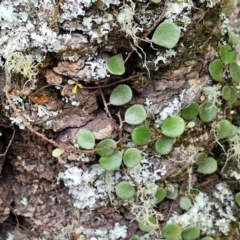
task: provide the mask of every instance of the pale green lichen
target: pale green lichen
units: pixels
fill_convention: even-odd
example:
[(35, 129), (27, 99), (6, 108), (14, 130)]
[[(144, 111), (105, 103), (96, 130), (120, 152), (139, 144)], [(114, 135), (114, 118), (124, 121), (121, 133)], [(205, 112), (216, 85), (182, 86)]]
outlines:
[(117, 16), (117, 20), (119, 23), (122, 31), (125, 32), (126, 36), (131, 38), (136, 47), (137, 45), (138, 47), (138, 41), (137, 32), (141, 31), (141, 29), (134, 23), (135, 9), (136, 5), (135, 4), (132, 0), (128, 0), (129, 4), (125, 3), (123, 5), (118, 15)]
[[(139, 188), (137, 192), (135, 197), (130, 200), (129, 202), (131, 206), (131, 212), (134, 216), (134, 218), (137, 222), (142, 224), (152, 226), (153, 230), (157, 230), (159, 227), (159, 220), (163, 220), (163, 217), (161, 213), (154, 208), (156, 208), (155, 201), (155, 194), (157, 190), (158, 186), (157, 184), (149, 182), (146, 182), (143, 186)], [(156, 223), (151, 223), (153, 222), (149, 221), (149, 217), (153, 217), (156, 221)]]
[(221, 86), (217, 84), (218, 85), (208, 86), (204, 87), (203, 90), (204, 94), (206, 97), (208, 102), (210, 102), (214, 105), (219, 105), (217, 106), (221, 105), (221, 103), (220, 96), (222, 95), (221, 90)]
[(36, 77), (38, 73), (37, 64), (35, 64), (31, 58), (32, 57), (26, 56), (24, 56), (23, 53), (19, 52), (13, 52), (8, 56), (6, 61), (5, 64), (5, 71), (8, 78), (9, 79), (13, 73), (19, 73), (27, 79), (27, 81), (36, 81)]

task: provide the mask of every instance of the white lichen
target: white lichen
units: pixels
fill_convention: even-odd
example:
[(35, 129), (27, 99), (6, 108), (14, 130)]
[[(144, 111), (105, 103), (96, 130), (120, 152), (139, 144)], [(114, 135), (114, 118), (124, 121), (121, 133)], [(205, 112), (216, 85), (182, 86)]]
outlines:
[(46, 118), (46, 119), (51, 117), (56, 116), (60, 113), (62, 112), (62, 110), (56, 111), (51, 111), (47, 110), (47, 108), (45, 106), (41, 105), (36, 105), (37, 109), (37, 116), (40, 118)]
[(230, 19), (223, 13), (222, 12), (219, 16), (221, 21), (222, 21), (222, 23), (221, 34), (224, 35), (227, 33), (228, 33), (228, 28), (230, 21)]
[(28, 202), (27, 198), (22, 198), (20, 201), (21, 204), (25, 206), (29, 205), (28, 204)]
[(232, 194), (225, 183), (220, 183), (216, 185), (216, 189), (211, 197), (205, 193), (201, 192), (196, 196), (193, 202), (193, 206), (185, 213), (181, 215), (177, 213), (173, 213), (168, 222), (169, 223), (179, 223), (183, 229), (191, 225), (195, 225), (198, 226), (203, 234), (215, 234), (216, 232), (220, 232), (227, 235), (230, 229), (230, 223), (236, 220), (232, 208), (234, 204), (234, 198)]
[(9, 233), (7, 233), (7, 237), (6, 240), (14, 240), (15, 238), (15, 236), (13, 234)]
[(105, 198), (107, 195), (104, 179), (105, 178), (104, 174), (104, 170), (97, 164), (91, 166), (87, 171), (83, 171), (82, 169), (75, 166), (69, 166), (65, 172), (61, 172), (58, 176), (58, 180), (63, 180), (65, 186), (69, 188), (69, 194), (73, 196), (74, 202), (74, 207), (81, 209), (94, 206), (97, 200), (99, 200), (101, 205), (104, 205), (108, 202)]
[(221, 103), (220, 96), (222, 95), (221, 90), (221, 86), (217, 84), (218, 85), (208, 86), (204, 87), (203, 90), (205, 97), (206, 95), (207, 101), (208, 101), (212, 103), (213, 104), (217, 105), (221, 105)]
[[(87, 10), (98, 0), (65, 0), (63, 4), (61, 4), (61, 7), (62, 13), (60, 16), (60, 18), (62, 22), (65, 20), (71, 20), (75, 19), (80, 16), (85, 16), (87, 12)], [(106, 6), (106, 8), (110, 7), (111, 3), (113, 5), (119, 5), (121, 1), (117, 0), (103, 0), (103, 2)]]
[(199, 2), (203, 2), (201, 3), (206, 2), (206, 6), (210, 8), (212, 8), (221, 1), (219, 0), (202, 0)]
[(183, 26), (179, 27), (184, 31), (188, 30), (187, 29), (187, 26), (192, 22), (191, 17), (191, 11), (194, 6), (193, 2), (192, 0), (188, 0), (186, 1), (179, 1), (173, 2), (169, 1), (167, 4), (167, 7), (165, 15), (168, 20), (168, 21), (181, 22)]
[(121, 240), (125, 239), (127, 234), (127, 226), (125, 225), (120, 225), (119, 223), (115, 223), (115, 224), (113, 229), (109, 231), (105, 229), (101, 230), (102, 229), (95, 230), (95, 232), (96, 236), (91, 238), (90, 240), (117, 240), (115, 239)]
[(165, 101), (155, 110), (154, 115), (156, 125), (159, 127), (166, 118), (173, 115), (178, 114), (179, 112), (182, 108), (185, 91), (182, 91), (177, 97), (173, 97), (170, 101), (169, 99)]
[(165, 14), (166, 18), (173, 19), (175, 20), (185, 10), (190, 10), (193, 5), (192, 1), (190, 0), (191, 1), (187, 0), (189, 1), (185, 1), (171, 2), (170, 1), (167, 3), (167, 7), (166, 12)]
[(140, 164), (134, 167), (129, 170), (129, 173), (134, 180), (138, 183), (141, 184), (143, 184), (147, 182), (154, 182), (160, 179), (161, 179), (161, 177), (165, 175), (166, 171), (166, 169), (165, 165), (162, 165), (162, 167), (157, 169), (158, 170), (152, 171), (150, 170), (153, 164), (150, 159), (144, 158), (146, 159), (142, 159)]
[(90, 57), (86, 63), (86, 65), (90, 67), (92, 77), (94, 78), (92, 79), (100, 79), (110, 76), (108, 73), (105, 62), (105, 59), (101, 58), (96, 59), (92, 60), (91, 57)]
[[(156, 54), (157, 57), (156, 58), (154, 61), (155, 67), (156, 65), (157, 66), (159, 62), (162, 61), (165, 65), (165, 63), (169, 63), (171, 61), (169, 60), (176, 56), (176, 51), (172, 49), (167, 49), (169, 50), (164, 50), (166, 51), (162, 52), (157, 51)], [(156, 67), (156, 69), (155, 70), (159, 69)]]

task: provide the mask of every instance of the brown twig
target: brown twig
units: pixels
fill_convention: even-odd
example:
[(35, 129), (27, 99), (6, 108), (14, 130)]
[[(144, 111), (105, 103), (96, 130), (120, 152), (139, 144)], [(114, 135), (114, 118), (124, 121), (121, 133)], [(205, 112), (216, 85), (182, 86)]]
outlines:
[(119, 142), (121, 142), (122, 136), (122, 132), (123, 122), (121, 116), (120, 111), (118, 111), (117, 116), (119, 120), (118, 133), (119, 137), (118, 135), (119, 139)]
[[(22, 121), (24, 125), (29, 131), (38, 136), (42, 139), (46, 141), (51, 144), (57, 148), (59, 148), (69, 153), (90, 153), (95, 152), (100, 150), (104, 150), (104, 148), (102, 149), (95, 149), (89, 150), (77, 149), (73, 147), (67, 147), (62, 145), (58, 143), (52, 139), (47, 138), (44, 134), (40, 133), (36, 130), (30, 125), (22, 114), (17, 108), (16, 106), (11, 99), (9, 92), (10, 88), (7, 84), (6, 84), (3, 90), (5, 93), (7, 100), (9, 104), (12, 108), (14, 112)], [(121, 149), (123, 148), (116, 147), (116, 149)]]
[(50, 84), (52, 85), (47, 85), (40, 88), (31, 94), (34, 95), (35, 95), (41, 91), (49, 87), (56, 86), (61, 87), (65, 87), (59, 84)]
[(5, 85), (4, 90), (7, 100), (10, 105), (13, 109), (16, 114), (22, 121), (25, 127), (31, 131), (31, 132), (40, 137), (44, 140), (50, 143), (56, 147), (59, 148), (63, 148), (58, 143), (53, 140), (48, 138), (43, 134), (38, 132), (30, 125), (22, 114), (17, 108), (16, 106), (11, 99), (10, 95), (9, 94), (9, 86), (7, 85)]
[(104, 106), (104, 108), (106, 112), (110, 119), (112, 119), (112, 117), (110, 113), (108, 108), (108, 104), (106, 102), (102, 89), (100, 89), (100, 92), (101, 96)]
[(138, 190), (140, 187), (140, 186), (134, 179), (123, 165), (121, 169), (124, 174), (130, 178), (130, 179), (134, 184), (137, 188)]
[(29, 230), (28, 228), (23, 225), (22, 226), (19, 222), (18, 215), (16, 213), (14, 208), (10, 205), (9, 206), (9, 207), (11, 211), (11, 213), (15, 216), (16, 224), (17, 229), (21, 229), (30, 234), (31, 236), (32, 234)]
[[(90, 89), (90, 90), (107, 88), (114, 85), (125, 82), (129, 80), (131, 80), (138, 77), (142, 76), (145, 73), (138, 73), (140, 74), (133, 75), (124, 79), (119, 80), (109, 84), (98, 86), (91, 87), (85, 86), (81, 87), (84, 89)], [(44, 86), (32, 93), (32, 95), (34, 95), (45, 89), (49, 87), (56, 86), (60, 87), (64, 87), (63, 85), (57, 84), (50, 84), (52, 85), (48, 85)]]
[(6, 155), (10, 146), (11, 146), (13, 140), (15, 135), (15, 128), (13, 128), (13, 133), (9, 142), (6, 148), (4, 153), (0, 154), (0, 174), (2, 171), (2, 167), (4, 163)]
[(11, 144), (12, 144), (13, 139), (15, 135), (15, 129), (13, 126), (13, 133), (9, 142), (6, 148), (4, 153), (0, 154), (0, 157), (5, 157)]
[(98, 89), (107, 88), (114, 85), (125, 82), (129, 80), (131, 80), (138, 77), (143, 75), (145, 73), (138, 73), (140, 74), (133, 75), (124, 79), (120, 80), (117, 81), (112, 83), (100, 86), (96, 86), (92, 87), (83, 86), (83, 89)]
[(56, 23), (57, 21), (57, 16), (59, 12), (61, 5), (62, 4), (63, 4), (65, 0), (59, 0), (54, 8), (53, 19), (52, 17), (51, 23)]

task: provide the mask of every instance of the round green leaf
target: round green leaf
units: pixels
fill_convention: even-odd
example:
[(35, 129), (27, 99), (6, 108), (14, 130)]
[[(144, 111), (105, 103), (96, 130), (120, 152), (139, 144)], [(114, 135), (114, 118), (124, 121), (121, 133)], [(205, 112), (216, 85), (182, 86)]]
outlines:
[(140, 230), (144, 232), (148, 232), (147, 233), (153, 230), (153, 225), (157, 224), (156, 223), (156, 219), (152, 216), (151, 216), (148, 218), (148, 222), (145, 223), (141, 223), (140, 221), (139, 226)]
[(174, 187), (174, 191), (167, 194), (166, 198), (173, 200), (175, 200), (178, 196), (178, 187)]
[(232, 131), (233, 125), (227, 120), (222, 120), (218, 123), (217, 138), (218, 140), (225, 139), (223, 138), (228, 138), (232, 133)]
[(185, 129), (185, 123), (183, 119), (177, 116), (172, 116), (164, 120), (163, 125), (162, 123), (161, 129), (163, 134), (169, 137), (177, 137), (181, 135), (184, 131)]
[(124, 62), (122, 54), (118, 54), (116, 55), (115, 55), (107, 59), (106, 63), (106, 67), (108, 71), (112, 74), (116, 75), (120, 75), (124, 74), (125, 70)]
[(92, 132), (88, 130), (80, 130), (80, 131), (77, 136), (77, 143), (81, 148), (91, 150), (89, 149), (93, 149), (95, 144), (95, 138)]
[(135, 194), (135, 188), (129, 183), (130, 182), (124, 181), (120, 183), (116, 186), (116, 193), (119, 198), (126, 199), (133, 197)]
[(200, 231), (199, 227), (195, 226), (189, 226), (191, 227), (187, 227), (182, 233), (182, 238), (185, 240), (194, 240), (199, 238), (200, 236)]
[(138, 126), (134, 128), (131, 135), (132, 139), (133, 142), (137, 145), (144, 145), (148, 143), (151, 137), (151, 131), (149, 127), (144, 125), (140, 126)]
[(187, 107), (185, 107), (182, 111), (182, 117), (187, 120), (191, 120), (195, 118), (198, 114), (199, 110), (199, 105), (195, 102), (190, 103)]
[(192, 204), (190, 199), (186, 197), (181, 197), (179, 203), (180, 208), (187, 211), (188, 210), (191, 208)]
[(130, 239), (132, 240), (141, 240), (139, 237), (135, 236)]
[(206, 158), (207, 158), (207, 154), (204, 152), (202, 152), (198, 154), (195, 161), (196, 164), (199, 165), (205, 162)]
[(238, 34), (236, 34), (229, 29), (228, 30), (229, 42), (233, 44), (231, 45), (237, 45), (239, 40), (238, 36), (236, 35)]
[(236, 61), (237, 53), (235, 49), (234, 49), (229, 45), (224, 45), (220, 47), (219, 54), (222, 61), (225, 65), (229, 64), (234, 61)]
[(221, 81), (223, 77), (223, 64), (221, 60), (220, 59), (216, 59), (212, 61), (209, 65), (209, 71), (212, 78), (217, 81)]
[(151, 2), (156, 3), (156, 4), (161, 2), (161, 0), (151, 0)]
[(209, 157), (207, 158), (206, 158), (205, 162), (199, 165), (197, 169), (197, 172), (204, 174), (210, 174), (216, 171), (217, 169), (217, 162), (214, 158), (210, 157)]
[(121, 151), (115, 150), (113, 154), (109, 156), (106, 156), (100, 157), (99, 162), (100, 165), (104, 170), (111, 171), (118, 169), (119, 169), (120, 166), (122, 162), (122, 153), (120, 152)]
[(102, 149), (104, 150), (101, 150), (97, 151), (97, 155), (98, 154), (101, 156), (109, 156), (113, 154), (115, 150), (115, 149), (112, 148), (116, 147), (116, 142), (112, 139), (105, 139), (103, 140), (96, 145), (96, 148)]
[(164, 238), (168, 240), (179, 240), (181, 238), (182, 230), (180, 226), (178, 224), (174, 223), (171, 223), (166, 225), (162, 228), (161, 233)]
[(152, 37), (152, 42), (160, 46), (167, 48), (171, 48), (175, 47), (179, 40), (181, 32), (180, 28), (175, 24), (171, 22), (164, 22), (160, 24), (159, 24), (155, 31)]
[(222, 96), (224, 100), (229, 100), (231, 95), (231, 88), (228, 86), (224, 86), (222, 89)]
[(145, 108), (142, 106), (144, 105), (136, 104), (127, 109), (125, 113), (125, 122), (126, 122), (133, 125), (137, 125), (141, 123), (146, 119), (147, 115)]
[(238, 206), (240, 207), (240, 192), (235, 195), (235, 200)]
[(236, 62), (232, 62), (230, 65), (230, 74), (233, 82), (235, 82), (239, 83), (240, 81), (240, 68)]
[(57, 148), (52, 151), (52, 156), (58, 158), (56, 157), (60, 157), (62, 154), (63, 152), (64, 154), (64, 150)]
[(172, 151), (173, 143), (173, 139), (169, 137), (165, 136), (162, 136), (162, 137), (158, 139), (155, 143), (155, 148), (156, 152), (157, 152), (162, 155), (165, 155)]
[(192, 121), (191, 121), (187, 123), (186, 127), (188, 128), (192, 128), (196, 126), (196, 122)]
[(119, 85), (115, 88), (113, 90), (110, 96), (110, 103), (113, 105), (117, 106), (121, 106), (127, 103), (131, 100), (132, 96), (132, 92), (131, 88), (128, 85), (122, 84), (120, 85)]
[(200, 107), (199, 115), (202, 121), (206, 122), (210, 122), (211, 121), (216, 117), (217, 113), (217, 108), (215, 104), (211, 102), (206, 102), (206, 104), (205, 102), (201, 108)]
[(155, 194), (155, 204), (157, 204), (161, 202), (166, 197), (167, 193), (165, 189), (163, 188), (158, 188)]
[(232, 125), (232, 130), (228, 138), (230, 138), (236, 135), (238, 131), (238, 128), (236, 126)]
[(238, 93), (235, 87), (233, 86), (231, 86), (230, 89), (230, 97), (227, 102), (228, 105), (232, 105), (232, 104), (236, 103), (238, 97)]
[(141, 152), (141, 151), (135, 148), (130, 148), (124, 152), (123, 157), (123, 161), (126, 167), (131, 168), (135, 166), (140, 163), (142, 157)]

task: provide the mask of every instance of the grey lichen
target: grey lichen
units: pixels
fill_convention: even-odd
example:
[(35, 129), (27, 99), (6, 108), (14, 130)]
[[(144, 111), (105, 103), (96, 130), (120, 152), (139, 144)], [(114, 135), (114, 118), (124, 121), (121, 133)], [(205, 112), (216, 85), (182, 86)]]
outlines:
[[(54, 1), (48, 0), (41, 1), (40, 4), (38, 1), (22, 0), (14, 1), (14, 4), (6, 0), (5, 0), (0, 3), (0, 23), (1, 27), (0, 36), (0, 55), (6, 58), (10, 53), (18, 51), (21, 52), (27, 51), (31, 54), (33, 59), (39, 62), (43, 61), (47, 52), (58, 52), (65, 49), (67, 47), (77, 47), (71, 44), (72, 34), (60, 34), (51, 26), (52, 22), (57, 25), (62, 23), (65, 21), (69, 21), (84, 16), (83, 25), (87, 26), (86, 31), (89, 31), (89, 26), (90, 28), (94, 22), (94, 26), (89, 33), (93, 40), (100, 39), (104, 36), (107, 36), (105, 30), (110, 28), (109, 21), (112, 21), (112, 16), (106, 13), (101, 16), (97, 14), (86, 19), (86, 13), (90, 7), (95, 7), (96, 1), (84, 1), (76, 0), (78, 1), (66, 0), (63, 4), (59, 5), (62, 13), (58, 16), (55, 16), (56, 6)], [(105, 3), (108, 8), (111, 4), (118, 5), (120, 1), (106, 1)], [(0, 61), (0, 66), (4, 65), (2, 61)], [(100, 28), (103, 28), (102, 33)]]
[(106, 199), (107, 193), (106, 191), (104, 171), (98, 164), (94, 164), (96, 165), (91, 166), (89, 170), (84, 171), (80, 168), (73, 166), (69, 166), (65, 172), (59, 173), (58, 179), (63, 181), (65, 186), (69, 188), (69, 194), (71, 194), (74, 200), (74, 207), (81, 209), (88, 208), (92, 208), (96, 204), (97, 200), (102, 206), (107, 204), (108, 200)]
[(226, 183), (219, 183), (214, 191), (212, 196), (208, 196), (206, 193), (200, 192), (198, 194), (194, 199), (194, 203), (192, 207), (188, 211), (182, 215), (175, 213), (172, 215), (168, 222), (170, 223), (173, 222), (178, 223), (184, 228), (191, 225), (195, 225), (200, 227), (201, 231), (205, 234), (214, 234), (217, 232), (221, 232), (226, 235), (227, 235), (230, 229), (230, 223), (236, 220), (232, 208), (234, 204), (234, 198)]
[(125, 239), (125, 238), (127, 234), (127, 226), (123, 225), (118, 224), (120, 223), (115, 223), (115, 225), (113, 229), (109, 231), (105, 230), (107, 229), (100, 230), (100, 229), (95, 231), (96, 237), (93, 237), (89, 240), (105, 240), (107, 239), (112, 240), (121, 239)]

